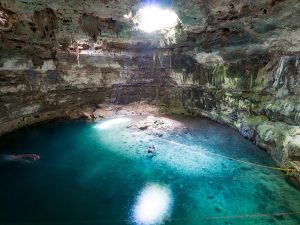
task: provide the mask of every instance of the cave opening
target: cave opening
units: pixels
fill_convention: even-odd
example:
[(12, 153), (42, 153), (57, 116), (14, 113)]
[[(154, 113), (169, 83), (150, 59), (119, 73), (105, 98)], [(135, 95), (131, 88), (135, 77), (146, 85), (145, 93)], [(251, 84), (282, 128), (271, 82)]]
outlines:
[(178, 17), (175, 12), (169, 9), (163, 9), (156, 6), (147, 6), (143, 8), (138, 10), (136, 18), (138, 23), (138, 28), (143, 31), (150, 33), (155, 31), (159, 31), (165, 29), (171, 29), (175, 27), (178, 23)]

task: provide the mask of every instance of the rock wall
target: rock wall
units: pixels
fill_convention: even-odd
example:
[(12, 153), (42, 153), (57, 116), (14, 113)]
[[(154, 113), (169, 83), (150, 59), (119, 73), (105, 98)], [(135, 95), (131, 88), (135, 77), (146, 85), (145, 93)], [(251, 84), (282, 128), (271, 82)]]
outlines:
[(10, 131), (22, 126), (40, 121), (57, 117), (79, 117), (85, 107), (94, 107), (98, 104), (105, 102), (109, 103), (126, 104), (130, 102), (144, 100), (153, 101), (159, 98), (165, 94), (166, 85), (170, 79), (165, 72), (165, 68), (156, 68), (153, 63), (153, 54), (135, 55), (130, 53), (122, 54), (104, 53), (98, 56), (84, 55), (80, 55), (81, 64), (77, 64), (76, 58), (65, 54), (58, 55), (56, 59), (41, 60), (38, 64), (35, 59), (29, 56), (16, 53), (8, 53), (0, 59), (0, 134), (6, 132)]
[(186, 55), (184, 61), (181, 57), (181, 64), (176, 68), (172, 69), (170, 75), (177, 84), (169, 94), (169, 98), (164, 99), (165, 103), (170, 105), (170, 111), (178, 112), (185, 111), (190, 114), (205, 116), (221, 123), (224, 123), (240, 131), (243, 136), (249, 139), (262, 148), (267, 150), (278, 165), (285, 168), (299, 168), (300, 152), (300, 62), (300, 56), (296, 55), (272, 56), (272, 58), (265, 55), (262, 59), (257, 62), (249, 56), (250, 63), (242, 60), (242, 58), (237, 62), (224, 62), (220, 55), (212, 53), (208, 54), (195, 54), (191, 56)]
[(47, 119), (59, 117), (79, 117), (86, 107), (96, 107), (99, 103), (108, 102), (114, 104), (125, 104), (136, 101), (147, 101), (156, 104), (168, 113), (182, 113), (205, 116), (238, 129), (241, 134), (269, 152), (278, 165), (285, 167), (296, 167), (300, 157), (300, 148), (299, 144), (300, 136), (300, 58), (297, 54), (271, 57), (264, 51), (259, 58), (257, 53), (252, 58), (249, 54), (246, 58), (241, 57), (236, 61), (225, 59), (226, 55), (218, 53), (205, 53), (166, 51), (149, 51), (140, 53), (128, 52), (112, 53), (108, 52), (97, 55), (82, 54), (78, 65), (75, 56), (64, 54), (59, 54), (56, 59), (40, 60), (18, 53), (8, 53), (1, 58), (0, 63), (0, 113), (1, 133), (13, 130), (19, 127)]

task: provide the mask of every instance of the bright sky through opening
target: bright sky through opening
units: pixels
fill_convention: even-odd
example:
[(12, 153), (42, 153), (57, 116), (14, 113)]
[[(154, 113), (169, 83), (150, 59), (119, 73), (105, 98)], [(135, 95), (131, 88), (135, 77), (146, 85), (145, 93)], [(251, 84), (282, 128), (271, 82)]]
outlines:
[(178, 17), (175, 12), (168, 9), (163, 9), (159, 8), (156, 6), (149, 6), (143, 8), (139, 10), (137, 14), (138, 16), (139, 26), (138, 26), (140, 30), (150, 33), (156, 31), (175, 27), (177, 25), (178, 21)]

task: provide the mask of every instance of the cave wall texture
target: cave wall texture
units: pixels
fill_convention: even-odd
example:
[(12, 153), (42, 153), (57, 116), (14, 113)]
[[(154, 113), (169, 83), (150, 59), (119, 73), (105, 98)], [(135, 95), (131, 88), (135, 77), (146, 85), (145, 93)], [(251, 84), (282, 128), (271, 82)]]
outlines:
[(135, 29), (133, 22), (125, 19), (124, 15), (130, 13), (134, 14), (144, 3), (138, 0), (113, 1), (101, 0), (74, 1), (76, 0), (50, 1), (0, 0), (0, 134), (13, 130), (19, 127), (48, 119), (72, 115), (83, 107), (104, 102), (126, 104), (135, 101), (147, 100), (170, 113), (202, 115), (235, 128), (244, 136), (269, 152), (278, 165), (300, 169), (300, 4), (298, 0), (256, 0), (250, 1), (220, 0), (174, 0), (172, 7), (180, 17), (180, 23), (175, 30), (175, 34), (171, 37), (159, 34), (146, 34)]

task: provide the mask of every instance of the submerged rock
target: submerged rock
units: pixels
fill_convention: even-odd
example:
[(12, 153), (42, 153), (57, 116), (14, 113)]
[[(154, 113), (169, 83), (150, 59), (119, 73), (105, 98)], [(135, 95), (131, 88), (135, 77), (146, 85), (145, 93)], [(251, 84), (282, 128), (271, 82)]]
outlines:
[(140, 121), (132, 127), (144, 131), (146, 130), (154, 134), (159, 137), (162, 137), (164, 132), (171, 132), (180, 129), (184, 130), (184, 127), (178, 122), (174, 120), (167, 118), (163, 117), (147, 116), (146, 119)]

